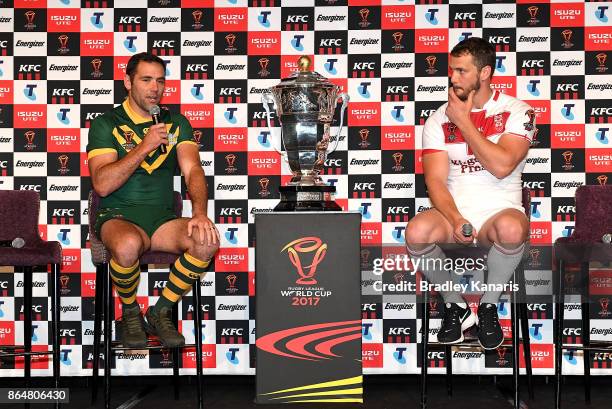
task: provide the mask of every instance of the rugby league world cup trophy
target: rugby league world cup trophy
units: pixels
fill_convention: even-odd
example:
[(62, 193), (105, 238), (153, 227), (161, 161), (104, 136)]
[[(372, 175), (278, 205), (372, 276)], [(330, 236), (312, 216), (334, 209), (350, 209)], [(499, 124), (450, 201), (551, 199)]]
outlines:
[[(280, 187), (281, 202), (275, 207), (274, 211), (342, 211), (341, 207), (331, 197), (336, 191), (335, 186), (327, 186), (319, 175), (328, 154), (332, 153), (337, 147), (343, 126), (344, 114), (350, 98), (346, 93), (339, 94), (340, 87), (332, 83), (326, 78), (311, 70), (311, 59), (303, 55), (298, 61), (299, 71), (284, 79), (277, 85), (271, 88), (271, 93), (262, 94), (263, 106), (267, 113), (268, 128), (272, 139), (274, 134), (270, 121), (270, 103), (274, 104), (281, 126), (281, 143), (284, 148), (284, 153), (279, 150), (273, 142), (275, 148), (287, 161), (293, 175), (288, 185)], [(335, 138), (330, 144), (330, 130), (336, 106), (342, 98), (339, 129)]]

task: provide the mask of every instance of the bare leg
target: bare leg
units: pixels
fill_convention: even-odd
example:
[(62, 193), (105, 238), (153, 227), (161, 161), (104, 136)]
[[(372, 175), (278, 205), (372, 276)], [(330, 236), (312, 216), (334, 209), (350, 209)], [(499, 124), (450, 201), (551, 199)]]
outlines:
[(179, 254), (186, 252), (199, 260), (208, 261), (214, 256), (218, 249), (218, 244), (213, 244), (206, 237), (203, 244), (193, 238), (200, 238), (197, 228), (193, 230), (192, 237), (187, 236), (187, 225), (190, 219), (184, 218), (180, 218), (169, 221), (163, 224), (160, 228), (156, 230), (151, 239), (151, 246), (152, 250), (169, 252)]
[[(422, 258), (422, 264), (420, 269), (430, 282), (436, 284), (443, 284), (451, 281), (451, 277), (448, 271), (433, 265), (438, 260), (438, 264), (444, 261), (445, 255), (435, 243), (453, 242), (452, 227), (443, 215), (437, 209), (430, 209), (415, 216), (407, 225), (405, 235), (406, 239), (407, 249), (412, 258)], [(464, 301), (459, 292), (449, 291), (442, 291), (441, 294), (446, 303), (463, 303)]]

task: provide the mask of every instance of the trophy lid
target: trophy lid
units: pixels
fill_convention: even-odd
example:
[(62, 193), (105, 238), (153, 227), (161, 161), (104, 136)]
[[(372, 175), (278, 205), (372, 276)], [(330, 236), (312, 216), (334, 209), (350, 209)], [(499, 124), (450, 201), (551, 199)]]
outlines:
[(280, 89), (285, 88), (291, 88), (299, 86), (301, 87), (305, 86), (307, 87), (328, 88), (336, 87), (336, 85), (332, 83), (325, 77), (316, 72), (311, 70), (312, 63), (310, 57), (303, 55), (298, 60), (299, 71), (292, 74), (288, 77), (282, 79), (280, 83), (272, 88)]

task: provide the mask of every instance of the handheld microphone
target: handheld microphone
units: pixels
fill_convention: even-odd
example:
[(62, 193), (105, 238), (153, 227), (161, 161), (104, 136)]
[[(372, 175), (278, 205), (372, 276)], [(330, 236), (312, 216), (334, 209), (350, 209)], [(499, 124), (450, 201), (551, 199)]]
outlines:
[(12, 240), (1, 240), (0, 243), (0, 247), (7, 248), (11, 247), (12, 248), (16, 248), (16, 249), (24, 247), (25, 243), (24, 239), (20, 237), (18, 237)]
[(466, 223), (462, 225), (462, 232), (463, 236), (468, 237), (469, 237), (472, 235), (473, 231), (473, 227), (470, 223)]
[(602, 236), (602, 242), (606, 244), (611, 244), (612, 242), (612, 235), (611, 233), (607, 233)]
[[(160, 122), (160, 115), (161, 111), (158, 105), (154, 105), (150, 108), (149, 113), (152, 117), (154, 124), (159, 124)], [(166, 145), (162, 144), (159, 146), (161, 154), (165, 154), (167, 153), (167, 149)]]

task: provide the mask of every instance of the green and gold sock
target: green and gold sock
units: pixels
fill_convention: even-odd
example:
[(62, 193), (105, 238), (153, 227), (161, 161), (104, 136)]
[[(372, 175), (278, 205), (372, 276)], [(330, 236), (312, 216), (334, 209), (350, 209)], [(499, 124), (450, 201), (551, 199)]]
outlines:
[(137, 305), (136, 300), (136, 295), (140, 278), (140, 265), (138, 261), (133, 266), (127, 267), (120, 266), (114, 259), (111, 259), (110, 264), (110, 274), (116, 290), (124, 306), (130, 306)]
[(198, 259), (185, 252), (182, 256), (178, 258), (171, 268), (169, 278), (163, 291), (155, 306), (157, 311), (162, 308), (172, 308), (191, 287), (195, 281), (200, 279), (201, 275), (206, 272), (206, 269), (210, 263), (210, 260), (204, 261)]

